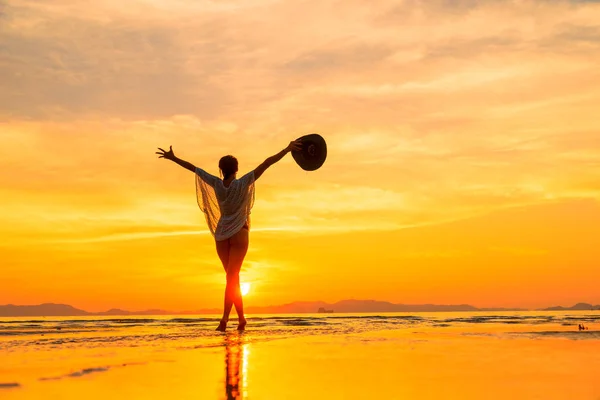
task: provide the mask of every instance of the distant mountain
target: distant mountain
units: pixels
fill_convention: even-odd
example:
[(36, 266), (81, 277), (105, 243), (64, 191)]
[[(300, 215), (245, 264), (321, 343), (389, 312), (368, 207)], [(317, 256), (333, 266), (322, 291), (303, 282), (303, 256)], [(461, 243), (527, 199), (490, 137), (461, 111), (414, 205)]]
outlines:
[(594, 305), (586, 303), (578, 303), (571, 307), (556, 306), (547, 308), (541, 310), (546, 311), (571, 311), (580, 310), (584, 311), (595, 310), (600, 310), (600, 305)]
[[(440, 312), (444, 311), (449, 312), (474, 311), (522, 311), (522, 309), (508, 308), (490, 308), (480, 309), (467, 304), (457, 305), (441, 305), (427, 304), (419, 305), (397, 304), (383, 301), (369, 300), (344, 300), (334, 303), (329, 303), (321, 301), (307, 302), (295, 302), (282, 305), (272, 306), (256, 307), (250, 306), (245, 308), (248, 314), (274, 314), (317, 313), (320, 308), (328, 310), (332, 310), (337, 313), (370, 312), (368, 313), (381, 312)], [(198, 314), (214, 314), (219, 313), (223, 310), (217, 309), (204, 309), (189, 313)]]
[[(331, 310), (335, 313), (358, 313), (363, 312), (367, 313), (392, 312), (445, 312), (486, 311), (490, 312), (499, 311), (521, 311), (525, 309), (511, 308), (478, 308), (468, 304), (452, 305), (418, 304), (397, 304), (384, 301), (350, 299), (352, 300), (344, 300), (334, 303), (328, 303), (321, 301), (302, 301), (273, 306), (256, 307), (250, 306), (245, 308), (248, 314), (280, 314), (317, 313), (320, 308)], [(209, 314), (220, 314), (222, 309), (217, 308), (178, 312), (174, 312), (156, 309), (140, 311), (130, 311), (119, 309), (112, 309), (101, 312), (89, 312), (64, 304), (45, 303), (40, 305), (0, 305), (0, 317), (35, 316), (122, 316), (145, 315), (186, 315)], [(585, 303), (579, 303), (570, 308), (554, 307), (543, 309), (544, 311), (563, 310), (583, 310), (600, 309), (600, 305), (595, 306)]]
[(332, 310), (336, 313), (365, 312), (427, 312), (450, 311), (477, 311), (477, 308), (467, 304), (459, 305), (435, 305), (431, 304), (417, 305), (394, 304), (389, 302), (372, 300), (344, 300), (334, 303), (328, 303), (320, 301), (312, 302), (294, 302), (278, 306), (256, 307), (247, 307), (248, 314), (257, 313), (315, 313), (321, 308)]
[(89, 315), (88, 312), (75, 308), (69, 305), (49, 303), (45, 303), (40, 305), (12, 305), (12, 304), (0, 306), (0, 316), (6, 316), (10, 317), (19, 316), (82, 316)]
[(155, 309), (140, 311), (129, 311), (118, 309), (112, 309), (102, 312), (92, 313), (88, 313), (88, 315), (111, 316), (117, 316), (138, 315), (166, 315), (175, 314), (164, 310)]
[(0, 317), (13, 317), (36, 316), (92, 316), (96, 315), (103, 316), (145, 315), (159, 315), (172, 314), (166, 311), (162, 310), (128, 311), (117, 309), (113, 309), (103, 312), (94, 313), (85, 311), (65, 304), (46, 303), (39, 305), (0, 305)]
[(246, 307), (247, 313), (252, 314), (263, 314), (296, 313), (316, 313), (320, 307), (330, 307), (330, 304), (320, 301), (310, 302), (304, 301), (300, 301), (282, 305), (258, 307), (254, 306)]
[(88, 313), (88, 315), (92, 315), (92, 314), (96, 315), (105, 316), (122, 316), (131, 315), (133, 314), (129, 311), (118, 309), (110, 309), (110, 310), (102, 312), (94, 313)]

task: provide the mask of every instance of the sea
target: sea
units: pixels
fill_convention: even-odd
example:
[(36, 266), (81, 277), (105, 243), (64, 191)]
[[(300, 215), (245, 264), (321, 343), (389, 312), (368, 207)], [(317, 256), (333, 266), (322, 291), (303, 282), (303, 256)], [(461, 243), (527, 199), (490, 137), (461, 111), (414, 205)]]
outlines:
[(198, 398), (217, 399), (360, 399), (364, 398), (467, 399), (533, 398), (554, 399), (578, 398), (600, 400), (600, 311), (537, 311), (479, 312), (305, 314), (249, 315), (246, 330), (238, 333), (235, 318), (231, 318), (227, 333), (215, 331), (221, 316), (215, 315), (92, 317), (36, 317), (0, 318), (0, 398), (12, 399), (120, 399)]

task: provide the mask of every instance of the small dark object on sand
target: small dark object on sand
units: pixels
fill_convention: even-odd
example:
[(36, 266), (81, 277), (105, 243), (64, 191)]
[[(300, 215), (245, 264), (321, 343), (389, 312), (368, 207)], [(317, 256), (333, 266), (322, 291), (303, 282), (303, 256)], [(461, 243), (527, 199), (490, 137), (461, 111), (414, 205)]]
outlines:
[(0, 383), (0, 389), (9, 388), (15, 388), (20, 387), (20, 384), (16, 382), (12, 382), (8, 383)]

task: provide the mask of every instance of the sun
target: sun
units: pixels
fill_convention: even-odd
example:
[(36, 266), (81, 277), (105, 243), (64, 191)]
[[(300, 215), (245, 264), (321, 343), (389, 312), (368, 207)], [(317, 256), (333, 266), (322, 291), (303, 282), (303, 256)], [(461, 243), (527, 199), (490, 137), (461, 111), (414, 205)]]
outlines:
[(247, 282), (246, 283), (242, 283), (240, 284), (240, 288), (242, 296), (244, 296), (248, 294), (250, 290), (251, 286), (251, 284)]

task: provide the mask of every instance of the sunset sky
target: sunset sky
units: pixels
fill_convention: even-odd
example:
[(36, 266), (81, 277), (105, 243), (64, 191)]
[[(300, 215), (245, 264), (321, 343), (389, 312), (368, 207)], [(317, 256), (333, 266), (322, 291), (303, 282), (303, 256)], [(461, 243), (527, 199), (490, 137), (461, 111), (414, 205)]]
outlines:
[(176, 155), (218, 175), (217, 162), (225, 153), (237, 156), (243, 174), (302, 135), (317, 132), (326, 138), (329, 156), (322, 169), (305, 173), (288, 156), (257, 180), (250, 248), (240, 279), (252, 285), (245, 304), (259, 306), (302, 300), (376, 299), (400, 303), (471, 304), (477, 306), (538, 307), (600, 301), (600, 3), (592, 1), (232, 0), (141, 0), (131, 1), (3, 0), (0, 9), (0, 304), (65, 303), (94, 312), (111, 308), (189, 310), (221, 306), (225, 277), (203, 216), (196, 203), (193, 174), (154, 155), (156, 148), (172, 145)]

